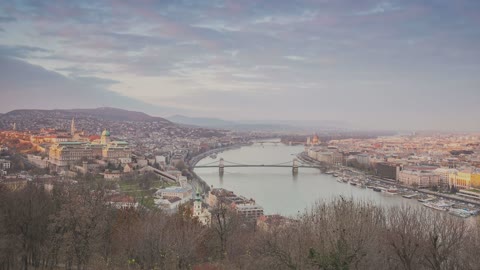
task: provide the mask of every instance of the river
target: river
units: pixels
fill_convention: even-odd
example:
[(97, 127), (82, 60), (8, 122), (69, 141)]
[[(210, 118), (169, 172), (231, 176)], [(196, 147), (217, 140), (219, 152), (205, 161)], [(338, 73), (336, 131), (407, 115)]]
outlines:
[[(323, 174), (317, 169), (309, 168), (300, 168), (298, 174), (294, 176), (291, 168), (270, 168), (266, 167), (258, 168), (248, 168), (225, 168), (224, 174), (220, 177), (218, 168), (195, 168), (195, 172), (209, 185), (224, 188), (235, 192), (236, 194), (255, 199), (258, 204), (263, 206), (265, 214), (279, 214), (292, 217), (302, 212), (318, 200), (329, 200), (342, 196), (359, 200), (369, 201), (383, 206), (420, 205), (416, 200), (409, 200), (398, 196), (375, 192), (370, 189), (364, 189), (347, 184), (337, 182), (335, 176)], [(293, 160), (297, 154), (304, 150), (304, 146), (289, 146), (282, 144), (261, 144), (257, 143), (252, 145), (219, 153), (215, 159), (207, 157), (199, 161), (197, 165), (203, 165), (213, 163), (217, 165), (220, 158), (224, 158), (226, 166), (231, 162), (242, 164), (276, 164)]]

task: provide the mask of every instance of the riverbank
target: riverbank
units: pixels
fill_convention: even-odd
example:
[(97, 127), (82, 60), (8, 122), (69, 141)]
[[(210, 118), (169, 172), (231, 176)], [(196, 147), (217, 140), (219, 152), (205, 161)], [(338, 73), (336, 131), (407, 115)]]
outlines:
[[(477, 201), (465, 198), (460, 197), (454, 194), (447, 194), (433, 191), (425, 189), (415, 189), (409, 186), (403, 185), (396, 181), (395, 180), (385, 179), (370, 175), (368, 175), (364, 172), (349, 167), (341, 166), (336, 166), (334, 170), (347, 170), (366, 178), (370, 178), (375, 181), (378, 181), (386, 185), (392, 186), (396, 188), (401, 188), (409, 190), (414, 192), (418, 192), (427, 195), (431, 195), (439, 197), (443, 199), (446, 199), (463, 203), (477, 205), (475, 206), (480, 206), (480, 201)], [(297, 154), (297, 157), (304, 162), (314, 165), (320, 165), (321, 163), (308, 157), (304, 152)]]
[(193, 175), (192, 184), (195, 185), (201, 194), (208, 192), (210, 189), (209, 185), (199, 176), (195, 173), (194, 169), (196, 164), (201, 160), (213, 154), (217, 154), (225, 151), (230, 150), (241, 148), (241, 147), (251, 145), (246, 143), (247, 144), (240, 144), (223, 147), (212, 149), (210, 150), (195, 156), (188, 160), (187, 165), (188, 163), (190, 173)]

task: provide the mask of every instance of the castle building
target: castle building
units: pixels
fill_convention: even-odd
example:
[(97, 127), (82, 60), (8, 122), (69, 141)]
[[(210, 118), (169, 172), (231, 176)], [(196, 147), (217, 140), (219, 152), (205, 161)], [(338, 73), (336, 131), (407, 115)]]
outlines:
[[(83, 159), (100, 159), (109, 160), (125, 158), (131, 158), (131, 150), (128, 143), (123, 141), (110, 141), (110, 131), (104, 130), (100, 139), (92, 142), (74, 141), (63, 141), (55, 143), (50, 147), (49, 158), (51, 164), (58, 167), (64, 167), (75, 163)], [(72, 120), (72, 131), (74, 128), (74, 124)]]

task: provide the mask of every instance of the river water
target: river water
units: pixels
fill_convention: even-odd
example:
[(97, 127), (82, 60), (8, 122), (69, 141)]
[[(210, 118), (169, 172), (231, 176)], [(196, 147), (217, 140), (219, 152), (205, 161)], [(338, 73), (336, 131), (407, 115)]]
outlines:
[[(370, 201), (386, 207), (406, 205), (421, 206), (416, 200), (405, 199), (400, 196), (390, 195), (337, 182), (335, 176), (323, 174), (317, 169), (309, 168), (300, 168), (298, 174), (294, 176), (291, 168), (255, 168), (249, 167), (247, 168), (226, 168), (222, 178), (219, 174), (218, 168), (195, 168), (195, 172), (209, 185), (224, 188), (235, 192), (236, 194), (255, 199), (258, 205), (263, 206), (265, 214), (279, 214), (292, 217), (302, 212), (318, 200), (329, 200), (342, 196), (356, 200)], [(282, 144), (261, 144), (257, 143), (252, 145), (219, 153), (215, 159), (207, 157), (199, 161), (197, 166), (207, 164), (218, 165), (219, 158), (224, 158), (226, 166), (231, 162), (242, 164), (277, 164), (293, 160), (297, 154), (304, 150), (304, 146), (289, 146)]]

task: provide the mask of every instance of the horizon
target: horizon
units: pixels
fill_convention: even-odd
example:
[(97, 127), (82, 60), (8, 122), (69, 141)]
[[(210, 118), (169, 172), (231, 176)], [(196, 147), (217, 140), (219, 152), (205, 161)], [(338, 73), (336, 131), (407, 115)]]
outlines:
[[(246, 125), (260, 126), (271, 125), (274, 129), (269, 132), (274, 132), (275, 128), (288, 127), (300, 129), (296, 133), (301, 134), (324, 132), (335, 130), (339, 132), (394, 132), (397, 134), (391, 136), (404, 135), (401, 133), (418, 133), (449, 134), (479, 134), (480, 131), (456, 130), (414, 129), (380, 129), (356, 128), (348, 125), (348, 123), (339, 123), (343, 125), (334, 125), (328, 121), (318, 122), (301, 122), (294, 119), (292, 120), (265, 119), (253, 120), (234, 120), (210, 117), (199, 117), (176, 114), (164, 116), (151, 114), (138, 110), (130, 110), (114, 107), (96, 107), (94, 108), (77, 108), (61, 109), (57, 108), (51, 109), (16, 109), (5, 112), (0, 112), (0, 116), (16, 111), (37, 111), (53, 111), (57, 110), (62, 111), (87, 110), (92, 110), (111, 109), (134, 113), (141, 113), (151, 117), (156, 117), (165, 119), (175, 124), (190, 126), (195, 126), (203, 128), (224, 129), (233, 129), (235, 130)], [(220, 126), (203, 122), (196, 124), (187, 123), (180, 121), (175, 121), (175, 117), (186, 118), (189, 120), (204, 120), (223, 121), (233, 125)], [(76, 119), (81, 119), (81, 116), (75, 116)]]
[(125, 3), (112, 0), (99, 3), (92, 1), (80, 1), (73, 3), (39, 3), (28, 1), (0, 3), (0, 71), (1, 95), (0, 106), (3, 113), (16, 109), (61, 109), (111, 107), (143, 112), (160, 117), (178, 115), (236, 121), (290, 121), (346, 123), (351, 128), (365, 130), (398, 130), (470, 132), (480, 132), (480, 122), (471, 119), (480, 113), (480, 80), (477, 75), (480, 71), (480, 53), (477, 49), (480, 42), (479, 16), (480, 2), (471, 0), (442, 2), (388, 1), (324, 1), (317, 3), (305, 0), (294, 3), (287, 1), (203, 1), (199, 3), (184, 1)]

